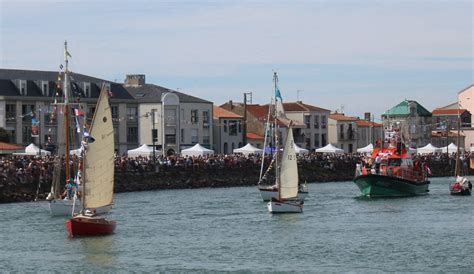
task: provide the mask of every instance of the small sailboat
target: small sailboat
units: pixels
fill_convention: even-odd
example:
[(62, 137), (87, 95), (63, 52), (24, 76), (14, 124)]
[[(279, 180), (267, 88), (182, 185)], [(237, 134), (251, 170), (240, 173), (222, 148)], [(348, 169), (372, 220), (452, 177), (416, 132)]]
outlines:
[(456, 153), (455, 176), (455, 182), (452, 183), (449, 188), (450, 190), (450, 194), (453, 195), (460, 195), (464, 196), (471, 195), (472, 189), (472, 184), (469, 180), (469, 179), (463, 176), (462, 175), (462, 171), (460, 157), (460, 133), (461, 121), (460, 116), (458, 110), (458, 116), (457, 149)]
[(109, 106), (108, 92), (103, 87), (96, 106), (96, 107), (88, 137), (85, 145), (84, 166), (82, 200), (82, 204), (84, 208), (79, 214), (75, 214), (71, 219), (66, 222), (66, 227), (70, 237), (77, 236), (90, 236), (110, 234), (114, 232), (116, 225), (116, 221), (110, 220), (98, 214), (97, 209), (109, 206), (113, 203), (114, 171), (114, 135), (110, 105)]
[[(266, 124), (265, 125), (265, 129), (264, 148), (269, 148), (273, 153), (273, 157), (266, 171), (263, 173), (267, 149), (263, 149), (260, 174), (258, 184), (258, 188), (262, 199), (266, 202), (279, 197), (278, 184), (269, 185), (264, 183), (266, 182), (270, 171), (275, 167), (276, 162), (277, 150), (272, 151), (272, 150), (268, 143), (274, 144), (278, 133), (278, 121), (284, 121), (289, 124), (289, 120), (284, 113), (281, 94), (277, 86), (278, 77), (275, 71), (273, 80), (274, 82), (275, 97), (271, 100), (272, 102), (269, 106)], [(298, 192), (297, 196), (298, 200), (304, 201), (304, 200), (308, 194), (308, 189), (306, 184), (298, 184)]]
[(286, 142), (281, 160), (281, 164), (278, 164), (278, 156), (277, 159), (277, 168), (276, 183), (278, 187), (278, 198), (272, 198), (267, 205), (269, 212), (274, 213), (301, 213), (303, 208), (303, 201), (298, 198), (298, 174), (296, 154), (294, 146), (294, 141), (292, 128), (290, 124), (288, 131)]

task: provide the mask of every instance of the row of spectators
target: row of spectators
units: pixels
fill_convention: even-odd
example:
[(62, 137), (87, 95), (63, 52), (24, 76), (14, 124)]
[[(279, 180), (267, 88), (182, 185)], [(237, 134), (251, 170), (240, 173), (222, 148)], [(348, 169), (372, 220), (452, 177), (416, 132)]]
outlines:
[[(184, 157), (176, 155), (165, 157), (162, 156), (156, 157), (155, 161), (149, 157), (138, 157), (132, 158), (125, 156), (115, 156), (115, 171), (119, 173), (142, 173), (165, 169), (175, 169), (188, 170), (203, 169), (207, 170), (222, 169), (249, 168), (261, 167), (261, 156), (257, 155), (250, 155), (246, 156), (238, 154), (232, 155), (211, 155), (195, 157)], [(50, 182), (53, 175), (55, 156), (44, 156), (4, 155), (0, 157), (0, 184), (7, 182), (19, 183), (38, 182), (38, 180), (45, 182)], [(355, 167), (357, 163), (361, 163), (367, 155), (357, 153), (347, 154), (332, 154), (310, 153), (298, 157), (299, 164), (313, 165), (329, 169), (337, 169), (338, 165), (351, 166)], [(455, 155), (444, 153), (438, 153), (420, 156), (415, 156), (415, 160), (419, 159), (421, 161), (429, 164), (436, 163), (444, 163), (453, 166), (455, 161)], [(77, 168), (78, 160), (74, 155), (69, 162), (72, 175)], [(466, 152), (461, 157), (464, 167), (467, 167), (467, 161), (470, 157), (470, 153)], [(272, 160), (272, 155), (267, 155), (264, 160), (266, 167)], [(63, 160), (63, 171), (65, 170)]]

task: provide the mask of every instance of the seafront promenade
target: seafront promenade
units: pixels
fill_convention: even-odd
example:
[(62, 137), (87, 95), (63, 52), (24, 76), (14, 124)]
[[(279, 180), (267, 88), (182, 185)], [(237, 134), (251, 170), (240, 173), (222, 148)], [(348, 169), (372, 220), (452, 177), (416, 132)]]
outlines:
[[(246, 186), (256, 185), (259, 177), (261, 163), (257, 157), (215, 155), (210, 157), (190, 159), (176, 157), (164, 158), (159, 158), (156, 162), (158, 168), (154, 171), (152, 159), (144, 158), (138, 158), (116, 157), (115, 193), (151, 190), (201, 188), (210, 187), (214, 188), (221, 187)], [(44, 199), (51, 186), (51, 178), (52, 158), (14, 157), (3, 157), (0, 163), (0, 203), (23, 202)], [(364, 156), (360, 154), (327, 155), (317, 154), (310, 154), (299, 158), (299, 169), (300, 181), (309, 183), (324, 182), (351, 181), (354, 175), (356, 165)], [(432, 177), (452, 176), (455, 162), (453, 157), (446, 154), (436, 154), (421, 157), (423, 161), (430, 167)], [(469, 174), (474, 174), (465, 161), (463, 165), (465, 170)], [(268, 172), (268, 181), (272, 181), (272, 172)], [(271, 161), (267, 158), (265, 166)], [(467, 154), (465, 159), (469, 159)]]

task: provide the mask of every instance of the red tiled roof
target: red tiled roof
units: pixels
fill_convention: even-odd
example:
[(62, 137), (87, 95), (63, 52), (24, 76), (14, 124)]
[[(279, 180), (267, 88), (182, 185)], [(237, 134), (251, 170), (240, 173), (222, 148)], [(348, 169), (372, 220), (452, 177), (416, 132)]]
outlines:
[(24, 150), (24, 147), (23, 146), (19, 146), (15, 144), (6, 143), (2, 142), (0, 142), (0, 150)]
[(264, 136), (261, 136), (257, 134), (252, 132), (248, 132), (246, 135), (247, 139), (260, 140), (264, 140)]
[[(458, 109), (448, 109), (436, 108), (438, 109), (434, 109), (432, 112), (433, 115), (457, 115), (458, 113)], [(468, 110), (464, 109), (459, 109), (459, 114), (463, 114), (463, 113)]]
[(283, 103), (283, 104), (285, 111), (329, 111), (329, 110), (306, 104), (303, 103), (299, 101), (297, 102), (291, 102)]
[(268, 115), (268, 105), (247, 105), (246, 107), (247, 111), (259, 120), (261, 120), (263, 121), (267, 119)]
[(238, 118), (242, 119), (243, 117), (239, 115), (227, 110), (217, 106), (213, 106), (213, 117), (216, 118)]
[(355, 117), (346, 116), (342, 113), (332, 113), (334, 114), (330, 114), (329, 117), (330, 118), (337, 121), (356, 121), (359, 119)]
[(381, 124), (370, 121), (364, 120), (357, 120), (356, 123), (358, 127), (369, 127), (371, 126), (376, 127), (380, 127), (383, 125)]

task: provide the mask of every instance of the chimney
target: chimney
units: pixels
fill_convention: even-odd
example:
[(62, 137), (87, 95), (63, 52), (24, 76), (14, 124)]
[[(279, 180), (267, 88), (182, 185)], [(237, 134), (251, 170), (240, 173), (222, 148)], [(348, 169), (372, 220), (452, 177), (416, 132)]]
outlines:
[(371, 113), (369, 112), (365, 112), (364, 115), (364, 119), (367, 121), (371, 121)]
[(234, 108), (233, 103), (233, 101), (231, 100), (229, 100), (229, 105), (231, 110)]
[(143, 74), (128, 74), (127, 76), (126, 74), (125, 85), (125, 86), (129, 86), (136, 87), (143, 86), (145, 83), (145, 75)]

